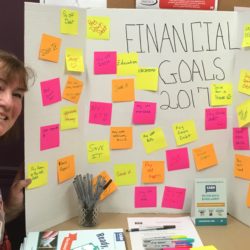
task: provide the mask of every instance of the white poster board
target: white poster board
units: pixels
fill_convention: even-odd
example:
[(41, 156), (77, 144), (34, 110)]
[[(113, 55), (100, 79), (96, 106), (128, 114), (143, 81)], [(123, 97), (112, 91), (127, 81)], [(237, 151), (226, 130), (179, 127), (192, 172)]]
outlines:
[[(60, 11), (62, 7), (25, 3), (25, 62), (36, 70), (37, 76), (35, 83), (25, 97), (25, 167), (29, 163), (44, 161), (48, 161), (48, 185), (26, 191), (26, 210), (27, 231), (42, 230), (78, 215), (78, 204), (72, 183), (72, 179), (61, 184), (57, 183), (57, 160), (67, 155), (74, 154), (76, 161), (76, 174), (91, 173), (95, 175), (105, 169), (114, 180), (114, 164), (136, 164), (136, 185), (119, 186), (117, 191), (100, 203), (101, 212), (156, 212), (177, 213), (190, 212), (194, 177), (216, 177), (231, 178), (233, 162), (232, 145), (231, 135), (232, 125), (232, 106), (227, 106), (227, 129), (206, 131), (204, 127), (204, 110), (209, 107), (210, 100), (209, 87), (211, 83), (223, 82), (228, 83), (232, 82), (233, 65), (235, 53), (239, 51), (242, 37), (239, 33), (243, 26), (238, 23), (238, 14), (233, 12), (181, 11), (151, 10), (101, 9), (79, 9), (79, 34), (72, 36), (60, 34)], [(135, 101), (156, 102), (157, 107), (155, 123), (150, 125), (133, 125), (132, 120), (133, 102), (111, 103), (111, 85), (112, 79), (132, 77), (122, 77), (114, 75), (93, 75), (93, 55), (95, 51), (115, 51), (119, 53), (137, 52), (139, 56), (139, 66), (144, 67), (159, 67), (159, 73), (158, 92), (135, 90)], [(60, 108), (72, 104), (64, 99), (59, 103), (43, 107), (41, 99), (40, 82), (51, 78), (60, 77), (62, 91), (69, 73), (65, 69), (65, 49), (70, 47), (84, 49), (85, 72), (76, 76), (84, 81), (84, 89), (78, 104), (79, 122), (79, 128), (70, 130), (60, 131), (60, 146), (52, 149), (40, 151), (40, 127), (55, 123), (60, 123)], [(149, 160), (166, 161), (166, 150), (178, 148), (176, 144), (172, 129), (172, 124), (192, 119), (195, 123), (198, 136), (197, 140), (181, 147), (187, 147), (190, 165), (188, 169), (173, 171), (168, 171), (165, 162), (164, 182), (160, 184), (153, 184), (157, 189), (157, 206), (150, 208), (134, 208), (134, 192), (135, 186), (145, 186), (141, 180), (142, 161)], [(133, 148), (126, 150), (110, 150), (110, 162), (93, 164), (88, 163), (87, 156), (87, 143), (91, 141), (109, 141), (111, 126), (133, 126)], [(91, 16), (108, 16), (110, 20), (110, 40), (94, 40), (86, 39), (86, 15)], [(62, 39), (59, 63), (54, 63), (38, 60), (40, 41), (42, 32)], [(110, 126), (89, 124), (89, 105), (90, 101), (108, 102), (112, 104), (112, 121)], [(208, 144), (213, 144), (217, 155), (218, 164), (203, 171), (197, 171), (192, 154), (192, 149)], [(160, 127), (164, 132), (168, 147), (147, 155), (140, 139), (140, 134), (156, 127)], [(162, 199), (165, 186), (185, 188), (186, 194), (183, 209), (166, 208), (161, 206)], [(245, 204), (231, 204), (240, 207)]]

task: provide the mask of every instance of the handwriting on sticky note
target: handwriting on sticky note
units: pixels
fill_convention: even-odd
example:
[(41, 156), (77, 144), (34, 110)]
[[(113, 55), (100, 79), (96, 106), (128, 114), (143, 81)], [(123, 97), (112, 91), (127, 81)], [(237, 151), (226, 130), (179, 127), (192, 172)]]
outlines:
[(130, 79), (130, 78), (128, 79), (113, 79), (112, 82), (112, 101), (115, 102), (119, 102), (134, 101), (135, 97), (134, 83), (134, 79)]
[(143, 161), (142, 170), (142, 182), (145, 183), (163, 183), (164, 181), (164, 161)]
[(227, 109), (225, 108), (210, 108), (205, 110), (205, 129), (208, 130), (225, 129), (227, 128)]
[(189, 162), (188, 149), (186, 148), (181, 148), (177, 149), (167, 150), (166, 153), (167, 165), (168, 171), (172, 171), (177, 170), (189, 168)]
[(250, 24), (245, 24), (244, 27), (244, 34), (242, 43), (242, 47), (249, 47), (250, 45)]
[(100, 102), (95, 102), (91, 101), (90, 103), (89, 118), (89, 123), (104, 125), (110, 125), (111, 123), (112, 107), (112, 103)]
[(64, 130), (78, 128), (78, 110), (77, 106), (64, 106), (66, 107), (62, 107), (60, 111), (60, 126), (61, 130)]
[(56, 79), (51, 79), (46, 81), (42, 81), (40, 84), (41, 92), (42, 96), (42, 100), (43, 106), (45, 106), (61, 101), (61, 96), (60, 83), (60, 79), (58, 78), (54, 78)]
[(95, 163), (106, 162), (110, 161), (110, 154), (109, 145), (108, 141), (91, 141), (87, 143), (88, 163)]
[(180, 123), (176, 123), (172, 126), (176, 142), (177, 145), (183, 145), (194, 141), (198, 138), (194, 121), (190, 120), (191, 121), (185, 121)]
[(241, 178), (250, 180), (250, 156), (248, 156), (236, 154), (234, 158), (234, 176)]
[(77, 104), (79, 100), (83, 87), (83, 82), (80, 80), (79, 80), (72, 76), (68, 76), (68, 77), (63, 93), (63, 98)]
[(37, 162), (33, 163), (29, 163), (27, 168), (28, 170), (27, 177), (31, 179), (32, 180), (31, 184), (26, 188), (31, 189), (39, 187), (40, 187), (47, 184), (48, 182), (48, 162)]
[(246, 127), (242, 128), (233, 128), (233, 145), (235, 150), (248, 150), (249, 148), (249, 135), (248, 128)]
[(60, 32), (64, 34), (78, 35), (78, 21), (79, 15), (77, 10), (66, 9), (64, 8), (62, 9), (61, 10), (60, 28)]
[(60, 142), (59, 141), (59, 124), (55, 124), (51, 125), (40, 127), (40, 150), (44, 150), (52, 148), (58, 147)]
[(153, 207), (156, 207), (157, 205), (157, 188), (154, 186), (140, 187), (136, 186), (138, 187), (135, 187), (135, 199), (134, 197), (135, 203), (135, 208)]
[(160, 128), (154, 128), (156, 129), (149, 130), (141, 134), (140, 137), (144, 147), (147, 154), (157, 151), (166, 147), (167, 147), (167, 145), (164, 133), (162, 129)]
[(173, 187), (165, 186), (162, 201), (162, 207), (179, 209), (183, 209), (185, 197), (186, 191), (186, 189), (184, 188)]
[(75, 175), (75, 164), (74, 155), (69, 155), (71, 156), (68, 156), (61, 158), (57, 160), (57, 170), (58, 182), (61, 183), (74, 177)]
[(209, 144), (198, 148), (193, 149), (193, 154), (197, 170), (203, 170), (203, 169), (217, 165), (217, 159), (213, 144)]
[(250, 100), (246, 100), (248, 101), (245, 101), (239, 105), (238, 105), (236, 109), (237, 113), (238, 124), (240, 128), (241, 127), (242, 127), (249, 124), (250, 122)]
[(60, 38), (45, 34), (42, 34), (41, 42), (40, 46), (39, 55), (39, 59), (54, 62), (58, 62), (59, 58), (61, 44), (61, 40)]
[(138, 54), (136, 53), (118, 53), (117, 56), (117, 75), (127, 76), (128, 75), (136, 75), (138, 71)]
[(110, 52), (94, 52), (94, 74), (116, 74), (116, 61), (117, 53), (113, 51), (108, 51)]
[(153, 91), (157, 91), (158, 89), (158, 68), (139, 68), (136, 77), (136, 89), (148, 90)]
[(155, 123), (156, 113), (156, 103), (152, 102), (144, 102), (136, 101), (134, 102), (133, 115), (133, 123), (136, 124), (153, 124)]
[(211, 84), (211, 106), (221, 106), (230, 105), (232, 102), (232, 84), (230, 83), (221, 83), (217, 84)]
[(132, 148), (133, 143), (132, 128), (133, 127), (111, 127), (110, 130), (110, 148), (113, 149), (127, 149)]
[(110, 38), (110, 17), (98, 16), (88, 16), (87, 19), (87, 37), (88, 39), (107, 40)]
[(134, 164), (115, 164), (114, 167), (114, 171), (115, 181), (118, 186), (124, 186), (131, 185), (135, 185), (137, 181), (136, 170), (136, 165)]
[(250, 95), (250, 71), (248, 70), (243, 70), (243, 68), (240, 72), (240, 79), (238, 85), (238, 91), (245, 94)]
[(65, 53), (66, 65), (67, 71), (76, 72), (84, 72), (83, 52), (83, 50), (81, 49), (71, 48), (67, 48)]

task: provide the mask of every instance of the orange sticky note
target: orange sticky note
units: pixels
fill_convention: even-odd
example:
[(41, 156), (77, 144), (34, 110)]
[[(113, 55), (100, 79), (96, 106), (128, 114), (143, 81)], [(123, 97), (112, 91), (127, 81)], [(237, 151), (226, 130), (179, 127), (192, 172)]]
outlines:
[(57, 160), (57, 166), (58, 182), (61, 183), (74, 177), (75, 175), (75, 165), (74, 156), (72, 155), (65, 157)]
[(234, 160), (234, 176), (241, 178), (250, 180), (250, 156), (248, 156), (236, 154)]
[(132, 148), (133, 144), (132, 137), (132, 127), (111, 127), (110, 130), (110, 148), (113, 149), (127, 149)]
[(142, 182), (145, 183), (163, 183), (164, 179), (164, 161), (143, 161), (142, 170)]
[(95, 185), (98, 177), (100, 175), (106, 180), (106, 184), (105, 184), (103, 193), (101, 194), (100, 199), (101, 200), (105, 199), (105, 198), (115, 191), (116, 191), (117, 187), (117, 186), (113, 180), (111, 178), (106, 171), (103, 171), (93, 179), (93, 185)]
[(246, 203), (247, 207), (249, 207), (250, 209), (250, 183), (249, 185), (247, 194), (247, 198)]
[(83, 82), (82, 81), (77, 79), (72, 76), (68, 76), (67, 82), (63, 92), (63, 98), (77, 104), (79, 100), (81, 92), (82, 92), (83, 84)]
[(193, 149), (193, 154), (197, 170), (202, 170), (209, 167), (215, 166), (217, 163), (217, 159), (213, 144), (209, 144), (195, 149)]
[(135, 97), (134, 90), (134, 79), (113, 79), (112, 82), (112, 101), (115, 102), (119, 102), (134, 101)]
[(57, 37), (51, 36), (46, 34), (42, 34), (41, 42), (40, 46), (39, 55), (39, 59), (54, 62), (58, 62), (59, 58), (61, 43), (61, 39)]

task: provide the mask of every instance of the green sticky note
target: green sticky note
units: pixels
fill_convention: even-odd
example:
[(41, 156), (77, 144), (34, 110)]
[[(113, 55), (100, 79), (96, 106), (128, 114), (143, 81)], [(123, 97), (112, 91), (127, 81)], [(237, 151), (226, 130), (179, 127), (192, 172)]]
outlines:
[(230, 105), (232, 102), (232, 84), (228, 83), (221, 83), (217, 84), (211, 84), (211, 106), (221, 106)]
[(167, 143), (166, 142), (164, 133), (162, 129), (161, 128), (157, 128), (141, 133), (140, 137), (147, 154), (149, 154), (156, 151), (167, 147)]
[(78, 72), (84, 72), (83, 54), (83, 50), (81, 49), (71, 48), (67, 48), (66, 50), (65, 57), (66, 61), (66, 65), (67, 71)]
[(245, 24), (244, 27), (244, 34), (242, 43), (242, 47), (249, 47), (250, 45), (250, 24)]
[(136, 77), (136, 89), (153, 91), (157, 91), (158, 89), (158, 68), (139, 68)]
[(87, 19), (87, 37), (88, 39), (105, 40), (109, 40), (110, 38), (110, 17), (96, 16), (88, 16)]
[(62, 10), (61, 8), (60, 23), (60, 32), (64, 34), (77, 35), (78, 33), (78, 21), (79, 15), (77, 10), (72, 10), (63, 8)]
[(60, 111), (60, 129), (63, 130), (78, 128), (78, 107), (76, 106), (65, 106), (67, 107), (62, 107)]
[(250, 100), (248, 100), (244, 102), (238, 106), (237, 105), (236, 112), (237, 110), (237, 115), (239, 127), (242, 127), (249, 124), (250, 122)]
[(138, 54), (136, 53), (117, 53), (117, 75), (125, 76), (129, 75), (133, 75), (135, 76), (138, 72)]
[(198, 139), (195, 123), (193, 120), (189, 120), (187, 121), (173, 124), (172, 126), (176, 142), (177, 145), (183, 145), (194, 141)]
[(31, 189), (43, 186), (47, 184), (48, 182), (48, 162), (36, 162), (34, 163), (29, 163), (28, 166), (27, 178), (29, 178), (32, 180), (31, 184), (26, 188)]
[(136, 169), (136, 165), (134, 164), (115, 164), (114, 167), (114, 169), (115, 183), (119, 186), (135, 185), (137, 182)]
[(110, 161), (110, 155), (109, 142), (107, 141), (91, 141), (87, 143), (87, 148), (88, 162), (91, 163), (95, 163), (106, 162)]

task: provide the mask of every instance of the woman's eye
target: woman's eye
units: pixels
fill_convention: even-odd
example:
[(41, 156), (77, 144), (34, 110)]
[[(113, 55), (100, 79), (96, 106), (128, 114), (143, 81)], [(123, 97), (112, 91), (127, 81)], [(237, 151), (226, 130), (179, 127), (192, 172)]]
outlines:
[(13, 93), (13, 96), (21, 99), (23, 98), (23, 94), (19, 93)]

